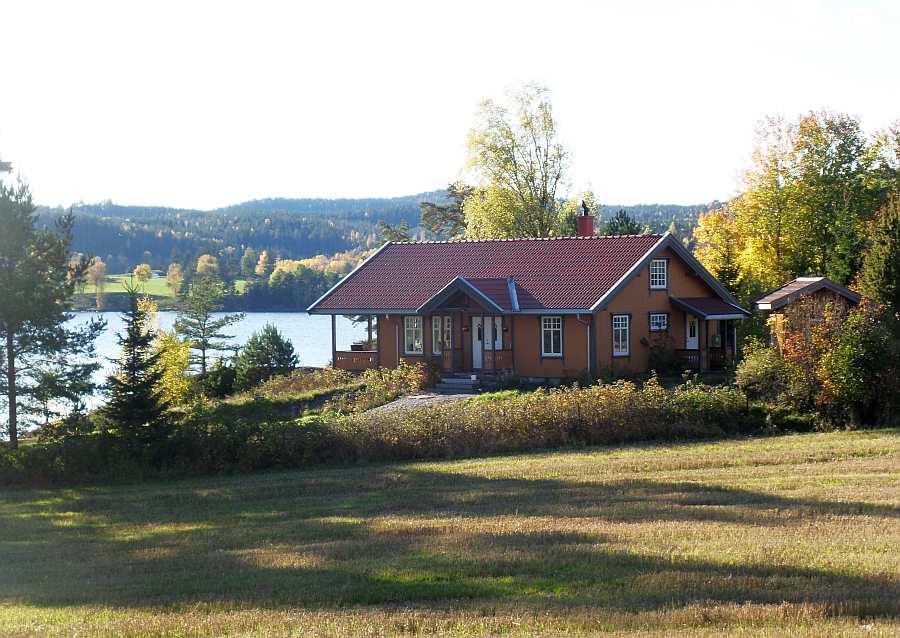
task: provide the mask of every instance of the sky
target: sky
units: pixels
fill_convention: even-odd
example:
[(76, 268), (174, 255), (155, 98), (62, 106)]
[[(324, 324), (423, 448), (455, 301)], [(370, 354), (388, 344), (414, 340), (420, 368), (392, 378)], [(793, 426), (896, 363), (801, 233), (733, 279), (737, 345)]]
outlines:
[(53, 205), (110, 200), (119, 203), (211, 208), (256, 198), (400, 196), (440, 188), (462, 175), (466, 136), (479, 102), (523, 83), (541, 83), (551, 91), (554, 111), (572, 158), (571, 193), (591, 188), (603, 204), (703, 203), (732, 196), (748, 163), (757, 121), (769, 114), (794, 118), (816, 108), (858, 116), (867, 132), (883, 128), (900, 118), (900, 2), (749, 1), (745, 2), (568, 2), (564, 1), (342, 2), (127, 2), (0, 0), (0, 154), (30, 183), (36, 202)]

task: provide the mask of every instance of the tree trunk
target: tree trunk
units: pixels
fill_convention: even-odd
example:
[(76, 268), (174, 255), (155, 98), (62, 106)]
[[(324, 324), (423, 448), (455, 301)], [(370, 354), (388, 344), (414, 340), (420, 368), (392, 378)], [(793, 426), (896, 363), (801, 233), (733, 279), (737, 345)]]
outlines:
[(12, 449), (16, 449), (18, 445), (17, 426), (17, 405), (14, 337), (12, 329), (7, 326), (6, 345), (7, 359), (8, 411), (9, 434), (10, 446)]

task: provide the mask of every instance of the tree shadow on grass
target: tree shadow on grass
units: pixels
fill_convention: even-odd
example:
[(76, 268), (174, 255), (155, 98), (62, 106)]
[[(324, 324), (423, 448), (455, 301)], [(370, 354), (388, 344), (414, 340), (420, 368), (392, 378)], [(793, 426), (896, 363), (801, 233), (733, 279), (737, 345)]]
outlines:
[(496, 479), (405, 469), (368, 469), (210, 481), (210, 488), (197, 488), (198, 483), (56, 492), (23, 492), (0, 504), (0, 601), (18, 601), (37, 606), (91, 605), (136, 608), (203, 602), (271, 608), (332, 608), (356, 605), (419, 604), (435, 601), (513, 601), (522, 606), (561, 607), (585, 605), (617, 611), (645, 611), (699, 603), (807, 603), (823, 605), (837, 615), (892, 616), (900, 615), (900, 583), (894, 576), (861, 576), (773, 563), (730, 563), (633, 553), (618, 538), (585, 531), (582, 522), (666, 524), (672, 522), (724, 523), (752, 528), (789, 526), (808, 518), (857, 515), (897, 519), (900, 507), (792, 498), (714, 485), (639, 480), (597, 483), (552, 480)]

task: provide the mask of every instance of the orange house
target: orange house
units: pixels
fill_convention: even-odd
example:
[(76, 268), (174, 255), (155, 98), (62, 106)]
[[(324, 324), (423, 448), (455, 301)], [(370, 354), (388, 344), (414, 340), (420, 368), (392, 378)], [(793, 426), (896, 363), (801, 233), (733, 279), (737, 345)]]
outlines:
[[(735, 353), (735, 322), (749, 315), (719, 282), (671, 235), (593, 236), (593, 218), (579, 217), (580, 236), (561, 238), (387, 243), (308, 308), (311, 314), (332, 314), (332, 345), (334, 366), (354, 371), (376, 366), (395, 367), (403, 360), (433, 364), (449, 374), (513, 374), (532, 381), (613, 374), (626, 375), (649, 372), (654, 348), (669, 349), (688, 368), (703, 370), (723, 366)], [(368, 315), (377, 325), (374, 349), (359, 351), (336, 351), (334, 333), (335, 315)]]

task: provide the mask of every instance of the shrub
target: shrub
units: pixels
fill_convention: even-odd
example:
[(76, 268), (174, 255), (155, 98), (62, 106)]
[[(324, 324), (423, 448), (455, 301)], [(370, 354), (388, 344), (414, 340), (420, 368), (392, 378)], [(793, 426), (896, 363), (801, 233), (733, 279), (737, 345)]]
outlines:
[(236, 375), (234, 367), (225, 362), (223, 359), (219, 358), (207, 372), (205, 375), (199, 375), (195, 378), (202, 394), (207, 397), (214, 398), (223, 398), (231, 395), (235, 391)]
[(425, 372), (411, 365), (379, 375), (368, 374), (370, 383), (347, 404), (356, 412), (333, 410), (292, 420), (261, 419), (258, 412), (237, 413), (227, 420), (213, 418), (216, 412), (200, 404), (166, 439), (135, 454), (107, 434), (75, 437), (53, 444), (24, 446), (15, 453), (0, 453), (0, 482), (60, 483), (115, 478), (133, 478), (301, 467), (317, 463), (350, 463), (400, 459), (439, 458), (545, 449), (563, 446), (613, 444), (638, 441), (702, 439), (761, 428), (766, 424), (763, 411), (749, 409), (737, 389), (705, 386), (694, 381), (667, 391), (653, 377), (641, 387), (626, 381), (586, 387), (564, 387), (527, 393), (501, 392), (455, 403), (415, 410), (360, 411), (361, 406), (416, 386)]
[(882, 311), (865, 301), (862, 306), (851, 311), (846, 320), (835, 333), (830, 347), (822, 357), (817, 370), (818, 376), (822, 383), (822, 390), (819, 400), (833, 411), (845, 412), (853, 425), (865, 421), (871, 422), (878, 418), (893, 399), (896, 392), (886, 391), (886, 388), (896, 388), (896, 344), (888, 327), (888, 317), (882, 317)]
[(359, 378), (360, 388), (356, 391), (339, 397), (329, 403), (328, 410), (339, 413), (352, 413), (365, 411), (385, 404), (403, 395), (422, 390), (429, 384), (430, 375), (425, 366), (401, 361), (400, 365), (395, 369), (383, 368), (367, 369)]
[(674, 340), (668, 333), (663, 334), (652, 334), (648, 342), (649, 348), (648, 361), (650, 369), (662, 374), (670, 374), (680, 372), (684, 367), (683, 362), (676, 351)]
[(759, 341), (754, 340), (747, 343), (744, 348), (744, 357), (737, 367), (735, 374), (735, 385), (751, 400), (779, 400), (788, 388), (790, 379), (788, 366), (776, 350), (770, 347), (766, 347)]

